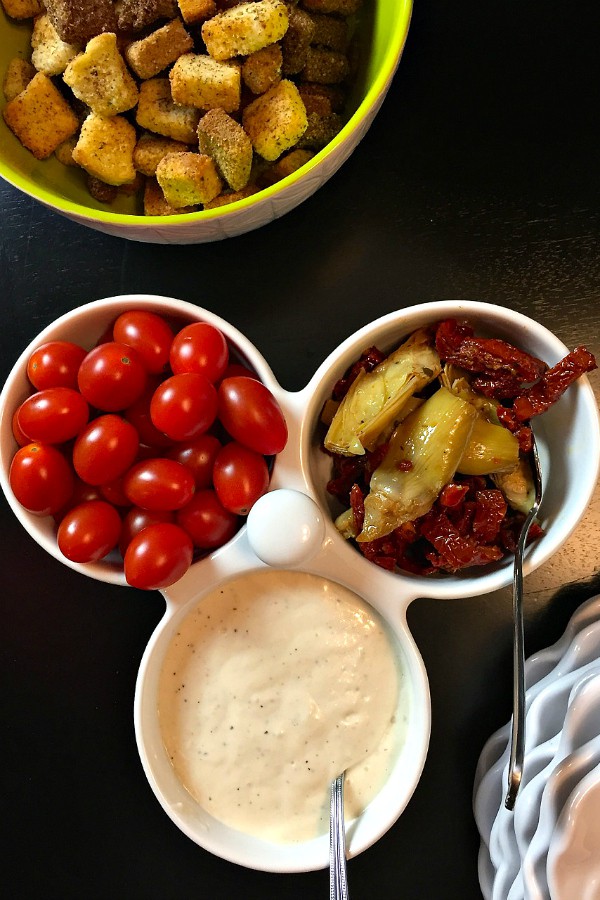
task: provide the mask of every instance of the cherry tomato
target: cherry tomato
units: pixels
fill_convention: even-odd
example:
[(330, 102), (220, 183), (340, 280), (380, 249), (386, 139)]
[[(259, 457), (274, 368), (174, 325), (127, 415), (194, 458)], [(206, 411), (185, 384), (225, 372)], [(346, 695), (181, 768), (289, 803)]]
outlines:
[(12, 419), (12, 432), (16, 442), (21, 448), (32, 441), (24, 433), (18, 422), (18, 416), (19, 408), (17, 408), (13, 414)]
[(36, 392), (26, 399), (17, 410), (17, 420), (21, 429), (31, 440), (55, 444), (63, 443), (75, 437), (87, 424), (89, 417), (89, 407), (86, 401), (78, 391), (68, 387), (53, 387)]
[(75, 470), (81, 479), (92, 485), (100, 485), (114, 480), (124, 473), (135, 460), (139, 445), (139, 440), (135, 427), (119, 416), (112, 414), (107, 414), (92, 420), (78, 436), (73, 449), (73, 462)]
[(68, 501), (74, 489), (74, 479), (71, 467), (61, 452), (53, 446), (34, 441), (19, 449), (12, 459), (9, 474), (10, 487), (19, 503), (30, 512), (38, 516), (52, 515), (63, 507)]
[(149, 590), (164, 588), (178, 581), (186, 572), (191, 564), (193, 552), (192, 540), (183, 529), (173, 523), (159, 523), (149, 525), (133, 537), (126, 550), (124, 560), (125, 577), (128, 583), (137, 588)]
[(194, 492), (194, 479), (192, 473), (179, 462), (164, 457), (145, 460), (135, 464), (126, 474), (123, 483), (125, 494), (134, 505), (150, 510), (173, 510), (181, 508), (190, 500)]
[(213, 469), (213, 482), (216, 493), (223, 506), (231, 512), (241, 515), (246, 515), (254, 503), (266, 492), (269, 482), (269, 473), (266, 461), (262, 455), (232, 440), (217, 453)]
[(71, 342), (65, 341), (51, 341), (40, 346), (33, 352), (28, 361), (27, 368), (27, 375), (33, 386), (39, 390), (55, 387), (62, 387), (77, 388), (77, 375), (80, 365), (87, 353), (85, 349)]
[(168, 366), (170, 349), (174, 334), (167, 322), (160, 315), (144, 310), (134, 310), (121, 314), (115, 322), (113, 330), (114, 341), (121, 343), (134, 348), (140, 356), (147, 371), (156, 374), (164, 372)]
[(90, 485), (83, 481), (75, 474), (74, 477), (74, 487), (71, 495), (66, 504), (53, 514), (56, 523), (59, 524), (69, 510), (82, 503), (94, 500), (102, 500), (104, 499), (98, 487)]
[(201, 373), (183, 373), (174, 375), (164, 380), (155, 391), (150, 404), (151, 419), (156, 428), (175, 441), (183, 441), (192, 439), (207, 431), (216, 418), (218, 402), (215, 386)]
[(215, 549), (226, 543), (238, 531), (239, 521), (237, 515), (225, 509), (213, 489), (205, 489), (197, 492), (185, 507), (179, 510), (176, 515), (176, 521), (190, 536), (195, 546), (201, 549)]
[(176, 444), (164, 454), (170, 459), (174, 459), (184, 465), (192, 472), (197, 490), (212, 486), (212, 471), (215, 458), (222, 445), (218, 438), (210, 434), (204, 434), (194, 440)]
[(124, 475), (121, 475), (116, 478), (108, 482), (102, 484), (99, 488), (102, 498), (117, 507), (131, 507), (131, 502), (124, 492), (123, 481), (124, 483)]
[(151, 420), (150, 405), (154, 392), (160, 383), (157, 379), (151, 378), (141, 396), (129, 407), (124, 411), (123, 415), (137, 430), (141, 443), (150, 447), (163, 448), (172, 446), (173, 440), (157, 429)]
[(128, 510), (123, 520), (121, 527), (121, 534), (119, 540), (119, 547), (123, 557), (127, 548), (133, 537), (149, 525), (164, 522), (169, 522), (174, 523), (176, 514), (172, 511), (155, 511), (145, 510), (139, 507), (135, 506)]
[(286, 445), (288, 432), (285, 419), (277, 402), (265, 385), (254, 379), (242, 376), (235, 376), (222, 381), (218, 390), (219, 407), (218, 412), (221, 423), (233, 438), (258, 453), (268, 455), (279, 453)]
[(259, 381), (257, 374), (242, 364), (238, 363), (229, 363), (224, 372), (221, 379), (222, 381), (226, 378), (237, 376), (243, 376), (252, 378)]
[(57, 537), (58, 546), (65, 557), (75, 562), (84, 563), (102, 559), (117, 545), (121, 528), (121, 520), (117, 511), (111, 504), (101, 500), (93, 500), (74, 507), (66, 513), (58, 528)]
[(226, 338), (219, 329), (209, 323), (197, 322), (186, 326), (178, 332), (172, 343), (170, 351), (170, 363), (173, 373), (195, 372), (203, 374), (209, 381), (214, 382), (222, 377), (229, 360), (229, 352)]
[(130, 347), (113, 341), (104, 343), (92, 349), (81, 363), (78, 374), (78, 388), (90, 405), (100, 410), (111, 412), (122, 410), (132, 405), (142, 394), (146, 385), (147, 373), (140, 356)]

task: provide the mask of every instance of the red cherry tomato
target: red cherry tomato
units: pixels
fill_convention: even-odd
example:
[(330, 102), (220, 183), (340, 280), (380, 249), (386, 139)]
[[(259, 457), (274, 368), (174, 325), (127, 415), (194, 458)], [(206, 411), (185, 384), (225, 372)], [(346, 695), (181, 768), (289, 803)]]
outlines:
[(286, 446), (288, 432), (285, 419), (277, 402), (265, 385), (254, 379), (242, 376), (235, 376), (222, 381), (218, 389), (219, 409), (219, 419), (224, 427), (234, 439), (260, 454), (271, 455), (278, 453)]
[(78, 436), (73, 447), (73, 462), (76, 472), (83, 481), (93, 485), (100, 485), (114, 480), (124, 473), (135, 460), (139, 445), (139, 440), (135, 427), (119, 416), (112, 414), (107, 414), (92, 420)]
[(76, 475), (74, 475), (74, 486), (73, 491), (69, 499), (65, 505), (53, 515), (56, 523), (59, 524), (69, 510), (82, 503), (94, 500), (104, 500), (103, 496), (97, 486), (90, 485), (83, 481)]
[(79, 392), (67, 387), (53, 387), (36, 392), (26, 399), (17, 410), (17, 420), (21, 429), (31, 440), (55, 444), (63, 443), (75, 437), (87, 424), (89, 417), (89, 408), (86, 401)]
[(30, 357), (27, 366), (27, 375), (33, 386), (39, 390), (55, 387), (62, 387), (77, 388), (77, 375), (80, 365), (87, 353), (85, 349), (71, 342), (65, 341), (51, 341), (42, 345), (35, 350)]
[(17, 408), (13, 414), (12, 419), (12, 431), (16, 442), (21, 448), (32, 441), (25, 435), (18, 422), (18, 416), (19, 408)]
[(226, 338), (219, 329), (209, 323), (199, 322), (185, 326), (175, 337), (170, 348), (170, 363), (172, 371), (176, 374), (187, 372), (196, 372), (205, 375), (209, 381), (214, 382), (221, 378), (227, 366), (229, 358), (229, 352)]
[(67, 512), (58, 527), (57, 540), (59, 548), (65, 557), (75, 562), (85, 563), (102, 559), (117, 545), (121, 528), (121, 520), (117, 511), (111, 504), (101, 500), (93, 500), (76, 506)]
[(127, 508), (131, 506), (131, 502), (125, 494), (123, 484), (125, 475), (121, 475), (111, 481), (102, 484), (99, 488), (102, 498), (114, 506)]
[(150, 510), (174, 510), (183, 507), (193, 496), (195, 486), (192, 473), (179, 462), (164, 458), (153, 458), (137, 463), (126, 473), (123, 484), (125, 493), (132, 504)]
[(269, 482), (269, 472), (264, 456), (236, 442), (232, 441), (224, 446), (217, 455), (213, 469), (213, 482), (216, 493), (223, 506), (231, 512), (241, 515), (247, 515), (253, 504), (266, 492)]
[(126, 550), (124, 560), (125, 577), (128, 583), (137, 588), (149, 590), (164, 588), (178, 581), (186, 572), (191, 564), (193, 552), (192, 540), (183, 529), (173, 523), (159, 523), (149, 525), (133, 537)]
[(221, 447), (221, 443), (214, 435), (204, 434), (192, 441), (179, 443), (170, 448), (165, 455), (169, 458), (177, 461), (184, 465), (192, 472), (197, 490), (212, 486), (212, 473), (214, 461)]
[(155, 391), (150, 404), (151, 419), (156, 428), (175, 441), (183, 441), (192, 439), (207, 431), (216, 418), (218, 402), (215, 386), (201, 373), (183, 373), (171, 376), (161, 383)]
[(152, 377), (141, 396), (128, 408), (124, 411), (123, 415), (137, 430), (141, 443), (150, 447), (163, 448), (172, 446), (173, 440), (157, 429), (152, 421), (150, 411), (150, 404), (153, 395), (160, 382)]
[(123, 557), (127, 548), (133, 537), (149, 525), (154, 524), (175, 521), (175, 513), (172, 511), (155, 511), (145, 510), (139, 507), (134, 506), (128, 510), (123, 520), (121, 527), (121, 534), (119, 540), (119, 547)]
[(156, 374), (164, 372), (168, 366), (170, 349), (174, 334), (167, 322), (160, 315), (144, 310), (134, 310), (121, 314), (115, 322), (113, 330), (114, 341), (121, 343), (134, 348), (140, 356), (147, 371)]
[(238, 376), (243, 376), (252, 378), (256, 380), (259, 380), (258, 376), (251, 370), (245, 366), (239, 363), (229, 363), (224, 372), (221, 380), (231, 377)]
[(122, 410), (132, 405), (143, 393), (147, 378), (146, 370), (140, 357), (134, 349), (123, 344), (112, 341), (104, 343), (92, 349), (81, 363), (78, 374), (78, 388), (90, 405), (100, 410), (111, 412)]
[(213, 489), (205, 489), (197, 492), (187, 505), (177, 512), (176, 521), (190, 536), (195, 546), (201, 549), (215, 549), (225, 544), (237, 531), (240, 523), (237, 516), (224, 508)]
[(52, 515), (66, 505), (74, 489), (74, 478), (71, 467), (61, 452), (51, 445), (35, 442), (18, 449), (12, 460), (9, 473), (9, 485), (19, 503), (30, 512), (38, 516)]

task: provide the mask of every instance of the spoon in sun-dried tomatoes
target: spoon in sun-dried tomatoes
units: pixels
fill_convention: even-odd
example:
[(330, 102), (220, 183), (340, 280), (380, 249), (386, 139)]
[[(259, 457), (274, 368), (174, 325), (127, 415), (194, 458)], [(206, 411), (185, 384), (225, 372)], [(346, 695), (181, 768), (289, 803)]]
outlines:
[(508, 787), (505, 803), (506, 809), (513, 810), (522, 777), (525, 741), (525, 664), (523, 614), (523, 556), (530, 527), (539, 509), (542, 497), (542, 472), (535, 438), (532, 431), (531, 436), (532, 445), (531, 454), (533, 480), (535, 487), (535, 496), (532, 506), (523, 523), (515, 551), (513, 577), (513, 708), (511, 736), (511, 746), (508, 776)]

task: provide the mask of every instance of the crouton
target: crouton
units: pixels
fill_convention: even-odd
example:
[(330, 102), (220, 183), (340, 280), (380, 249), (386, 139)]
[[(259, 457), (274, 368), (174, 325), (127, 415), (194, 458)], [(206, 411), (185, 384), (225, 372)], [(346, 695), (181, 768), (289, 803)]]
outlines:
[(157, 166), (156, 177), (168, 203), (176, 209), (213, 200), (222, 191), (222, 182), (212, 158), (204, 154), (185, 152), (169, 154), (163, 158)]
[(137, 171), (136, 174), (135, 179), (131, 182), (123, 184), (118, 186), (118, 191), (119, 195), (130, 196), (134, 196), (142, 193), (145, 183), (145, 176)]
[(110, 185), (118, 185), (135, 180), (136, 172), (133, 163), (133, 152), (136, 141), (136, 130), (123, 116), (104, 117), (92, 112), (83, 123), (78, 141), (73, 151), (73, 160), (91, 175)]
[(131, 68), (139, 78), (145, 80), (155, 76), (185, 53), (193, 48), (193, 40), (185, 29), (180, 19), (174, 19), (156, 30), (146, 37), (130, 44), (125, 51), (126, 60)]
[(301, 74), (303, 79), (310, 82), (325, 84), (339, 84), (346, 80), (350, 73), (349, 61), (346, 55), (337, 51), (312, 46), (308, 49), (306, 62)]
[(288, 8), (282, 0), (257, 0), (257, 2), (242, 3), (220, 13), (205, 22), (202, 27), (202, 36), (209, 55), (218, 60), (223, 60), (242, 55), (246, 56), (280, 40), (288, 29)]
[(284, 152), (294, 146), (307, 128), (308, 122), (304, 105), (297, 88), (291, 81), (285, 79), (249, 104), (243, 112), (243, 125), (250, 138), (255, 149), (265, 160), (274, 161)]
[(155, 176), (156, 168), (161, 159), (169, 153), (176, 152), (184, 152), (188, 150), (188, 144), (146, 132), (139, 137), (134, 150), (133, 159), (136, 170), (146, 176)]
[(179, 9), (182, 17), (186, 24), (193, 24), (207, 19), (215, 15), (217, 11), (217, 6), (214, 0), (177, 0)]
[(313, 14), (312, 17), (314, 28), (313, 38), (311, 43), (315, 45), (338, 51), (343, 53), (347, 50), (348, 44), (348, 24), (346, 20), (333, 15)]
[(206, 55), (189, 53), (180, 56), (169, 73), (172, 97), (175, 103), (204, 110), (220, 107), (227, 112), (239, 110), (241, 95), (241, 66), (237, 63), (223, 62), (217, 61)]
[(312, 12), (323, 13), (327, 14), (332, 13), (344, 16), (349, 16), (354, 14), (358, 11), (362, 4), (362, 0), (303, 0), (303, 6), (308, 10)]
[(237, 191), (225, 191), (212, 200), (204, 204), (204, 209), (207, 210), (218, 208), (235, 202), (253, 195), (261, 189), (255, 184), (246, 186), (244, 189)]
[(108, 184), (93, 176), (86, 174), (86, 186), (88, 191), (93, 198), (98, 201), (107, 204), (112, 203), (116, 198), (118, 191), (116, 186)]
[(72, 167), (78, 166), (77, 165), (73, 158), (73, 151), (78, 139), (78, 135), (74, 133), (71, 137), (64, 141), (55, 149), (54, 154), (61, 164)]
[(9, 17), (18, 20), (33, 18), (43, 12), (43, 6), (41, 0), (2, 0), (2, 6)]
[(5, 99), (9, 101), (21, 93), (36, 74), (36, 70), (33, 65), (26, 60), (14, 56), (9, 62), (6, 68), (3, 80), (2, 88)]
[(283, 75), (295, 75), (301, 72), (305, 65), (309, 47), (312, 41), (315, 29), (312, 17), (306, 11), (299, 9), (292, 9), (289, 13), (289, 26), (282, 40), (283, 70)]
[(45, 0), (46, 10), (60, 38), (68, 43), (84, 45), (88, 40), (104, 32), (115, 32), (117, 27), (115, 6), (112, 0)]
[(195, 205), (176, 209), (168, 203), (164, 196), (162, 189), (155, 178), (147, 178), (144, 188), (143, 203), (145, 216), (163, 216), (183, 214), (198, 211), (199, 207)]
[(210, 156), (216, 164), (218, 171), (232, 189), (238, 191), (247, 186), (250, 177), (253, 155), (252, 143), (243, 128), (222, 109), (213, 109), (201, 118), (198, 127), (199, 146), (200, 152)]
[(44, 159), (50, 156), (61, 143), (75, 133), (79, 125), (77, 118), (67, 102), (49, 78), (44, 73), (37, 73), (23, 90), (4, 107), (3, 114), (6, 124), (26, 148), (38, 159)]
[(343, 125), (343, 119), (338, 113), (330, 113), (326, 115), (320, 115), (312, 111), (308, 116), (308, 127), (298, 142), (298, 148), (306, 148), (317, 150), (321, 149), (329, 143), (339, 132)]
[(309, 82), (303, 82), (298, 85), (298, 89), (306, 108), (307, 113), (314, 112), (321, 115), (327, 115), (332, 112), (340, 112), (344, 109), (346, 98), (346, 92), (338, 85), (326, 85)]
[(161, 19), (173, 19), (178, 13), (177, 0), (119, 0), (116, 4), (117, 24), (118, 30), (122, 32), (138, 32)]
[(117, 115), (134, 107), (138, 99), (138, 90), (135, 82), (128, 70), (117, 46), (117, 39), (115, 33), (103, 33), (91, 39), (87, 44), (85, 50), (73, 59), (66, 67), (63, 78), (78, 99), (87, 104), (93, 112), (101, 116)]
[(172, 99), (169, 78), (154, 78), (143, 82), (140, 86), (140, 93), (138, 105), (136, 111), (136, 121), (142, 128), (187, 144), (197, 144), (197, 128), (200, 115), (200, 111), (192, 107), (176, 104)]
[(283, 156), (276, 162), (266, 170), (262, 177), (262, 181), (266, 185), (274, 184), (284, 178), (296, 171), (308, 162), (314, 156), (314, 152), (308, 149), (294, 149)]
[(37, 16), (34, 22), (31, 39), (32, 54), (31, 61), (36, 70), (40, 71), (49, 76), (55, 76), (63, 73), (67, 65), (81, 50), (80, 46), (62, 41), (47, 14)]
[(243, 81), (252, 93), (257, 95), (265, 92), (281, 80), (282, 72), (282, 51), (279, 42), (261, 49), (250, 55), (243, 61), (241, 73)]

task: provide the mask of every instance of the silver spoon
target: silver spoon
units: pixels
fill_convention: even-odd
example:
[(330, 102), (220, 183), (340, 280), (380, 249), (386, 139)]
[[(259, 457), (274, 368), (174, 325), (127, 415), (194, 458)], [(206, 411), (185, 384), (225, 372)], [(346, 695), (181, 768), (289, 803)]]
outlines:
[(348, 893), (346, 867), (346, 850), (344, 812), (344, 772), (331, 783), (330, 820), (330, 900), (348, 900)]
[(538, 512), (542, 497), (542, 474), (536, 442), (532, 431), (532, 447), (531, 456), (535, 493), (534, 502), (523, 524), (515, 552), (513, 582), (513, 706), (510, 759), (508, 773), (508, 788), (505, 800), (505, 808), (513, 810), (522, 778), (525, 741), (525, 695), (523, 605), (523, 558), (528, 532), (533, 520)]

